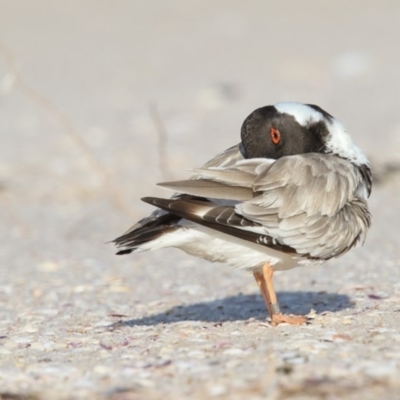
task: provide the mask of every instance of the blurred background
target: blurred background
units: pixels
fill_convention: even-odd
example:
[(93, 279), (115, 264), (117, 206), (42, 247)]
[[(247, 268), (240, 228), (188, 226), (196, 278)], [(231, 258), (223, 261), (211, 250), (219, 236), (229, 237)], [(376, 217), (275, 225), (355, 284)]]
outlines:
[[(146, 195), (170, 195), (155, 186), (156, 182), (185, 176), (185, 169), (200, 166), (217, 153), (240, 141), (241, 122), (256, 108), (284, 100), (317, 104), (339, 119), (370, 158), (378, 177), (371, 201), (375, 224), (365, 247), (349, 256), (346, 263), (363, 261), (368, 266), (363, 279), (376, 283), (376, 263), (399, 266), (396, 238), (386, 234), (399, 228), (399, 182), (394, 176), (399, 161), (400, 141), (400, 23), (400, 2), (395, 0), (311, 1), (160, 0), (138, 1), (83, 1), (15, 0), (0, 2), (0, 238), (2, 325), (5, 333), (17, 325), (16, 316), (40, 314), (40, 310), (73, 303), (75, 317), (95, 320), (112, 311), (132, 315), (135, 303), (159, 302), (160, 290), (167, 305), (225, 297), (239, 292), (258, 293), (251, 277), (218, 265), (226, 275), (225, 282), (213, 281), (215, 266), (173, 250), (116, 258), (111, 244), (104, 244), (119, 235), (152, 208), (139, 200)], [(360, 276), (335, 261), (334, 268), (322, 273), (318, 268), (309, 270), (318, 283), (358, 282)], [(281, 288), (294, 289), (283, 277)], [(301, 272), (295, 271), (295, 281), (302, 282)], [(344, 273), (335, 276), (335, 267)], [(40, 333), (42, 322), (35, 322)]]
[(3, 240), (22, 233), (37, 236), (38, 217), (41, 225), (40, 243), (49, 253), (62, 232), (85, 237), (90, 229), (96, 228), (98, 238), (112, 238), (129, 225), (128, 214), (136, 217), (149, 208), (138, 200), (143, 194), (159, 194), (153, 183), (164, 179), (181, 177), (183, 168), (193, 168), (238, 141), (242, 121), (255, 108), (283, 100), (298, 101), (318, 104), (343, 122), (358, 144), (366, 151), (373, 162), (397, 161), (400, 144), (400, 120), (399, 107), (400, 77), (398, 44), (400, 7), (397, 1), (383, 1), (378, 6), (372, 1), (333, 2), (259, 1), (150, 1), (74, 1), (62, 2), (18, 0), (1, 4), (0, 23), (0, 182), (3, 193), (3, 219), (7, 222)]

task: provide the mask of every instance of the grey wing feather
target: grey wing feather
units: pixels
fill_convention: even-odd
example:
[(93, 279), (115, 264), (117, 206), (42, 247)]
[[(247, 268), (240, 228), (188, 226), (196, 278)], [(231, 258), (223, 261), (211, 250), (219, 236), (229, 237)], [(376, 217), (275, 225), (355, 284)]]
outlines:
[(167, 182), (159, 183), (159, 186), (184, 194), (209, 198), (242, 201), (248, 200), (254, 198), (254, 181), (258, 174), (267, 171), (276, 160), (261, 159), (242, 160), (233, 163), (231, 167), (213, 167), (196, 169), (196, 174), (189, 179), (182, 181)]
[(216, 167), (229, 167), (233, 165), (238, 161), (243, 160), (243, 157), (240, 151), (239, 144), (238, 144), (231, 147), (219, 154), (203, 165), (204, 169)]
[[(279, 191), (280, 209), (279, 217), (286, 218), (295, 215), (301, 210), (305, 210), (309, 215), (318, 214), (331, 216), (336, 214), (355, 194), (356, 190), (362, 178), (356, 167), (347, 161), (334, 156), (311, 153), (310, 154), (285, 157), (277, 160), (271, 168), (265, 173), (259, 174), (254, 183), (254, 190), (267, 193), (267, 197), (275, 195), (275, 191)], [(262, 203), (262, 198), (258, 200)]]
[(370, 224), (370, 216), (365, 199), (357, 197), (357, 189), (362, 181), (362, 176), (358, 169), (347, 161), (334, 156), (310, 154), (280, 158), (266, 171), (257, 176), (254, 182), (254, 189), (259, 195), (247, 201), (236, 205), (236, 211), (247, 218), (262, 225), (268, 234), (275, 237), (278, 242), (294, 248), (299, 254), (308, 254), (312, 257), (326, 259), (342, 254), (355, 245), (359, 240), (363, 241)]
[(206, 179), (190, 180), (161, 183), (158, 184), (159, 186), (173, 190), (180, 193), (188, 194), (194, 196), (204, 197), (218, 199), (226, 199), (242, 201), (252, 198), (253, 194), (252, 189), (240, 186), (229, 186), (225, 184)]

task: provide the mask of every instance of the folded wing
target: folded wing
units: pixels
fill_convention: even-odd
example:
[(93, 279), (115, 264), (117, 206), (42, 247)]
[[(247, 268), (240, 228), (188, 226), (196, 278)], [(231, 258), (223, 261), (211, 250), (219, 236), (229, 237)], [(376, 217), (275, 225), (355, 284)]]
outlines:
[[(311, 153), (308, 154), (285, 157), (278, 160), (256, 159), (235, 161), (228, 166), (207, 166), (195, 171), (196, 175), (191, 180), (166, 183), (160, 185), (186, 195), (179, 201), (179, 216), (203, 224), (221, 231), (221, 226), (229, 226), (231, 235), (239, 237), (250, 232), (255, 235), (263, 235), (256, 240), (270, 247), (279, 246), (288, 251), (292, 251), (311, 258), (326, 259), (342, 254), (355, 245), (359, 240), (363, 241), (370, 222), (370, 218), (365, 199), (359, 195), (363, 177), (359, 170), (349, 162), (334, 156)], [(199, 202), (209, 201), (207, 213), (202, 213), (189, 204), (192, 196), (200, 197)], [(177, 213), (170, 204), (168, 207), (159, 205), (166, 210)], [(230, 216), (225, 221), (221, 215)]]

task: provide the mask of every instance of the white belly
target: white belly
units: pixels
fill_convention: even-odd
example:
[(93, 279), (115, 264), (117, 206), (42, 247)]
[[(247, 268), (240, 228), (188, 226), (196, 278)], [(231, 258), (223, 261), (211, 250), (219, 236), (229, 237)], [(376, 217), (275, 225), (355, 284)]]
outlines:
[[(191, 255), (205, 259), (212, 262), (216, 262), (227, 263), (236, 268), (250, 270), (255, 270), (260, 268), (267, 262), (271, 264), (275, 270), (284, 270), (296, 267), (301, 259), (300, 257), (296, 257), (259, 245), (207, 228), (197, 224), (185, 221), (184, 226), (180, 229), (164, 236), (151, 243), (151, 249), (166, 247), (175, 247), (180, 249)], [(146, 249), (142, 250), (150, 250), (150, 248)]]

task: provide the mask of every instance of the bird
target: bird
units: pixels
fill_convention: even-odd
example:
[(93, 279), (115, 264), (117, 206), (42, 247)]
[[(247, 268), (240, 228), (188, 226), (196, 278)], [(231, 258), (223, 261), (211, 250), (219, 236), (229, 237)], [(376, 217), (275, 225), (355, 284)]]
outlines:
[(343, 255), (358, 244), (363, 244), (371, 224), (371, 216), (367, 201), (372, 189), (372, 177), (370, 164), (365, 154), (354, 142), (342, 123), (317, 105), (292, 102), (280, 102), (254, 110), (244, 121), (241, 128), (241, 141), (213, 158), (200, 168), (194, 169), (190, 179), (157, 184), (174, 192), (170, 198), (144, 197), (143, 201), (157, 207), (155, 211), (138, 222), (121, 236), (114, 240), (119, 255), (169, 247), (179, 248), (188, 254), (213, 262), (220, 262), (252, 273), (266, 305), (272, 326), (284, 323), (296, 325), (308, 323), (307, 316), (282, 313), (273, 284), (273, 273), (324, 261)]

